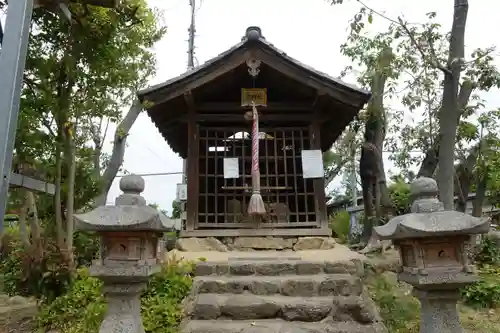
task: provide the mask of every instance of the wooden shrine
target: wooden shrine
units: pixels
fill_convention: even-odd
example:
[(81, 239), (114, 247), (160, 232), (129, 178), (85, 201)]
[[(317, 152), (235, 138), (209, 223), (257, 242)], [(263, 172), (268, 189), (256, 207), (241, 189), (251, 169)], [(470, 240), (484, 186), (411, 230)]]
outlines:
[[(185, 229), (181, 233), (181, 237), (268, 236), (331, 236), (327, 218), (321, 154), (329, 148), (368, 100), (369, 93), (307, 67), (276, 48), (263, 37), (259, 27), (249, 27), (240, 43), (206, 63), (176, 78), (139, 92), (138, 95), (152, 120), (172, 149), (187, 161), (187, 200)], [(257, 193), (263, 202), (262, 212), (250, 214), (249, 202)], [(256, 123), (259, 136), (252, 135)], [(255, 162), (260, 175), (255, 177)], [(260, 187), (256, 191), (256, 184), (260, 179)]]

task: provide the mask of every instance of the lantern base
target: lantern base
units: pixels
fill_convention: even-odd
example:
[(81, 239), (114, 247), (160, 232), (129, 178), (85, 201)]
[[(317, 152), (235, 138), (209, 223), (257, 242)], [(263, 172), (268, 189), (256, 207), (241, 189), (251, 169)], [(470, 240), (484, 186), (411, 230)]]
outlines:
[(141, 316), (140, 296), (142, 292), (146, 287), (146, 283), (137, 283), (135, 284), (106, 284), (103, 288), (103, 292), (106, 297), (108, 304), (107, 310), (103, 321), (99, 329), (99, 333), (114, 333), (118, 332), (123, 333), (145, 333)]
[(448, 290), (444, 291), (440, 290), (425, 291), (413, 288), (413, 293), (419, 300), (421, 304), (420, 333), (463, 333), (457, 308), (457, 304), (460, 297), (460, 294), (458, 290)]

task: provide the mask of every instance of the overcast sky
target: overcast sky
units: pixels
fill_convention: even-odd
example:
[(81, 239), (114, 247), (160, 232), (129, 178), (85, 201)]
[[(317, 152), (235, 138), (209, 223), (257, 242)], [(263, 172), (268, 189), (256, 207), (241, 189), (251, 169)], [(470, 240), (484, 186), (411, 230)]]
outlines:
[[(198, 3), (199, 9), (196, 15), (196, 58), (200, 64), (216, 56), (241, 40), (247, 27), (255, 25), (261, 27), (264, 36), (269, 41), (292, 57), (332, 76), (336, 76), (350, 62), (340, 54), (340, 46), (346, 39), (348, 22), (359, 9), (359, 5), (353, 0), (344, 0), (345, 4), (333, 7), (323, 0), (254, 0), (250, 1), (220, 0), (207, 0)], [(158, 62), (157, 75), (152, 79), (151, 84), (159, 83), (178, 75), (186, 70), (187, 62), (187, 41), (190, 18), (189, 0), (149, 0), (150, 5), (158, 8), (164, 15), (164, 24), (168, 26), (168, 33), (155, 47)], [(145, 113), (142, 113), (132, 128), (125, 156), (124, 167), (129, 173), (182, 172), (182, 161), (169, 147)], [(500, 27), (498, 16), (500, 12), (500, 1), (486, 0), (484, 1), (471, 1), (467, 25), (466, 42), (468, 52), (475, 48), (498, 44)], [(425, 13), (433, 11), (437, 12), (440, 23), (447, 29), (451, 26), (453, 6), (453, 0), (421, 0), (417, 1), (403, 0), (365, 0), (366, 4), (390, 17), (396, 18), (402, 14), (409, 22), (425, 22)], [(182, 180), (180, 175), (145, 177), (146, 187), (144, 195), (148, 202), (155, 203), (170, 212), (175, 193), (176, 184)], [(496, 91), (482, 95), (487, 101), (488, 108), (500, 108), (500, 98)], [(382, 18), (375, 16), (371, 30), (382, 31), (388, 26)], [(112, 202), (119, 193), (117, 178), (109, 194), (108, 202)], [(386, 161), (386, 170), (395, 170), (390, 162)], [(391, 105), (396, 108), (401, 109), (400, 105)], [(108, 141), (108, 149), (112, 146)]]

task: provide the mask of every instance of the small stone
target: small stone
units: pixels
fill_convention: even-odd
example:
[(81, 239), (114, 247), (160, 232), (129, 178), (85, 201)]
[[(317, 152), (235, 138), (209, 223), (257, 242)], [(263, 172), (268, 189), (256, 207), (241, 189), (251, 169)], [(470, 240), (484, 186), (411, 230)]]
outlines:
[(14, 305), (24, 305), (29, 303), (27, 299), (23, 297), (19, 296), (12, 296), (8, 301), (9, 304)]
[(296, 274), (301, 275), (311, 275), (318, 274), (322, 272), (323, 272), (323, 266), (321, 263), (313, 262), (301, 261), (296, 263)]
[(215, 273), (215, 266), (213, 263), (205, 262), (201, 262), (197, 263), (194, 270), (195, 276), (204, 276), (211, 275)]
[(329, 249), (333, 248), (335, 245), (335, 241), (333, 238), (323, 237), (300, 237), (293, 247), (293, 250), (296, 251), (308, 250)]
[(360, 279), (347, 275), (332, 275), (334, 276), (329, 276), (321, 282), (318, 288), (318, 295), (323, 296), (331, 296), (340, 295), (344, 296), (355, 295), (359, 295), (362, 291), (363, 287)]
[(307, 299), (289, 303), (284, 305), (281, 310), (284, 319), (288, 321), (295, 321), (314, 322), (323, 320), (329, 313), (332, 308), (332, 304), (331, 299), (327, 298), (323, 301), (320, 301), (311, 299)]
[(252, 275), (255, 273), (255, 265), (252, 263), (231, 263), (229, 267), (229, 273), (233, 275), (243, 276)]
[(211, 251), (226, 252), (228, 251), (226, 246), (216, 239), (212, 237), (206, 238), (199, 238), (194, 237), (190, 238), (181, 238), (177, 240), (176, 244), (176, 248), (181, 251), (188, 252), (206, 252)]
[(227, 299), (225, 303), (221, 307), (222, 314), (230, 317), (233, 319), (261, 319), (274, 318), (280, 309), (279, 305), (269, 300), (258, 297), (259, 296), (251, 297), (240, 295), (236, 295)]
[(239, 294), (243, 293), (246, 287), (246, 283), (244, 283), (237, 281), (229, 281), (225, 279), (221, 278), (216, 280), (207, 280), (199, 279), (195, 280), (193, 288), (199, 293), (210, 293), (221, 294), (228, 293)]
[(355, 321), (362, 324), (368, 324), (382, 321), (379, 315), (375, 304), (369, 297), (363, 296), (350, 296), (348, 297), (338, 296), (334, 298), (334, 307), (333, 318), (338, 321)]
[(279, 281), (273, 280), (259, 280), (261, 279), (252, 281), (249, 287), (249, 291), (254, 294), (259, 295), (270, 295), (274, 294), (279, 293), (280, 288), (280, 284)]
[(209, 237), (205, 239), (206, 243), (215, 251), (222, 252), (228, 252), (228, 250), (227, 246), (217, 239), (213, 237)]
[(288, 296), (297, 296), (308, 297), (313, 296), (317, 294), (317, 281), (309, 279), (299, 279), (293, 278), (295, 279), (290, 279), (282, 282), (281, 289), (281, 294)]
[(211, 294), (202, 294), (197, 296), (193, 306), (193, 317), (197, 319), (202, 319), (206, 320), (213, 319), (217, 319), (221, 314), (219, 302), (219, 298), (215, 295)]
[(282, 262), (273, 262), (269, 263), (260, 263), (255, 265), (255, 270), (258, 275), (273, 276), (295, 274), (295, 268), (292, 263)]

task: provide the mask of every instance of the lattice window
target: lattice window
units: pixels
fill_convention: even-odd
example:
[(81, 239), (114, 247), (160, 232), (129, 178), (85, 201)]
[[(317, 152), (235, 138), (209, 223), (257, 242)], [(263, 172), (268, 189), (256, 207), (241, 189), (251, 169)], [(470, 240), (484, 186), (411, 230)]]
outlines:
[[(213, 228), (217, 227), (236, 228), (252, 227), (255, 223), (247, 214), (247, 207), (251, 192), (251, 142), (250, 135), (246, 132), (236, 132), (227, 128), (200, 127), (199, 193), (198, 210), (198, 228)], [(279, 130), (275, 128), (262, 128), (259, 139), (260, 149), (261, 194), (266, 205), (267, 216), (264, 218), (263, 225), (275, 227), (308, 226), (316, 225), (316, 212), (313, 183), (311, 179), (302, 178), (301, 150), (310, 148), (309, 127), (285, 127)], [(240, 178), (235, 179), (224, 179), (223, 160), (227, 157), (238, 157)]]

